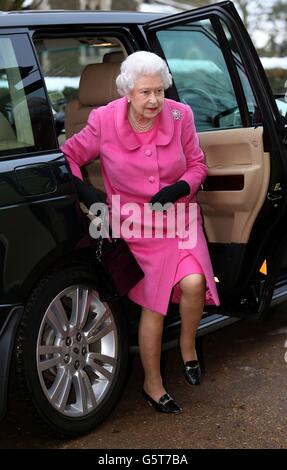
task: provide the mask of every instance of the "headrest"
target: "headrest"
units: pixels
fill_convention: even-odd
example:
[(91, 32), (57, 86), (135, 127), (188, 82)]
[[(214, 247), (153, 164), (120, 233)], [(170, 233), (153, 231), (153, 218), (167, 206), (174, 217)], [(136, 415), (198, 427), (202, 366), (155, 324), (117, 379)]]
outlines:
[(117, 51), (119, 52), (114, 52), (106, 53), (103, 57), (103, 61), (104, 63), (117, 62), (122, 62), (125, 58), (124, 53), (121, 51)]
[(89, 64), (84, 69), (81, 76), (79, 88), (79, 100), (82, 105), (94, 107), (104, 105), (113, 100), (119, 98), (115, 82), (117, 76), (120, 70), (120, 63), (99, 63), (97, 64)]

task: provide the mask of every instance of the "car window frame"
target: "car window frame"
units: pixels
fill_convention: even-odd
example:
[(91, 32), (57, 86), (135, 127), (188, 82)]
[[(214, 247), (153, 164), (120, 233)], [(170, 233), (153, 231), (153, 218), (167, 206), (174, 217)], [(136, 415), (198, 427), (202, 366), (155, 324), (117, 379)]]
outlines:
[[(10, 29), (4, 28), (0, 28), (0, 37), (6, 37), (11, 40), (16, 55), (18, 67), (20, 67), (19, 55), (14, 46), (15, 41), (13, 41), (17, 36), (21, 36), (25, 48), (25, 52), (29, 53), (29, 57), (33, 60), (32, 64), (35, 68), (35, 78), (32, 83), (32, 85), (39, 82), (42, 84), (39, 88), (42, 96), (47, 105), (46, 113), (44, 113), (45, 118), (52, 124), (53, 122), (53, 118), (51, 110), (47, 102), (47, 96), (45, 84), (43, 78), (38, 62), (35, 57), (34, 52), (33, 44), (32, 44), (28, 28), (16, 28)], [(30, 156), (32, 157), (53, 152), (58, 150), (56, 136), (54, 129), (54, 125), (51, 125), (51, 134), (49, 134), (50, 141), (46, 148), (41, 148), (42, 139), (35, 132), (35, 128), (31, 122), (35, 144), (36, 145), (29, 147), (15, 148), (4, 150), (0, 156), (0, 162), (6, 159), (12, 159), (16, 157), (18, 158)], [(31, 118), (31, 114), (29, 110), (30, 119)], [(27, 94), (25, 90), (25, 97)]]
[[(35, 59), (37, 62), (38, 66), (43, 82), (48, 102), (52, 113), (52, 107), (49, 99), (49, 95), (45, 78), (39, 59), (36, 47), (34, 43), (35, 39), (55, 38), (60, 40), (66, 38), (72, 38), (81, 37), (84, 35), (97, 37), (101, 35), (106, 36), (111, 36), (117, 38), (122, 44), (127, 54), (129, 54), (138, 50), (137, 43), (129, 27), (123, 26), (105, 24), (97, 25), (99, 24), (89, 25), (84, 24), (72, 25), (63, 23), (61, 26), (53, 24), (36, 27), (29, 29), (30, 42), (31, 41)], [(56, 135), (56, 125), (53, 118), (54, 131)], [(60, 146), (57, 138), (58, 150)]]
[[(232, 52), (229, 46), (228, 40), (225, 33), (219, 18), (214, 15), (211, 19), (211, 23), (213, 27), (228, 70), (230, 75), (234, 91), (238, 105), (242, 123), (242, 127), (251, 127), (247, 102), (246, 96), (238, 70), (233, 57)], [(256, 100), (255, 95), (254, 98)]]
[[(222, 54), (232, 85), (234, 93), (234, 96), (237, 102), (242, 125), (237, 128), (244, 128), (253, 126), (250, 121), (247, 102), (241, 79), (238, 72), (236, 64), (232, 55), (232, 52), (229, 46), (228, 41), (220, 21), (220, 19), (225, 22), (228, 27), (224, 17), (221, 18), (216, 15), (206, 13), (195, 18), (194, 21), (209, 20), (215, 35), (218, 42), (218, 46)], [(150, 32), (149, 41), (153, 49), (167, 61), (159, 39), (157, 37), (157, 31)], [(173, 81), (171, 88), (167, 90), (167, 96), (180, 102), (180, 99), (175, 82)], [(217, 131), (225, 129), (234, 129), (234, 127), (221, 127), (217, 128), (213, 128), (201, 130), (199, 128), (198, 132), (208, 132)], [(193, 20), (187, 19), (179, 25), (190, 24)], [(248, 80), (251, 86), (250, 80), (248, 76)], [(257, 99), (253, 93), (255, 101)]]
[[(213, 15), (222, 20), (227, 26), (235, 42), (240, 56), (255, 99), (262, 118), (262, 125), (272, 130), (271, 134), (277, 141), (278, 133), (286, 135), (287, 130), (284, 126), (272, 92), (271, 87), (254, 45), (234, 5), (230, 2), (223, 2), (219, 4), (210, 5), (185, 12), (167, 16), (145, 23), (143, 29), (148, 43), (155, 52), (165, 58), (163, 51), (156, 36), (156, 32), (161, 29), (165, 29), (171, 26), (183, 24), (187, 22), (210, 19)], [(170, 97), (174, 99), (180, 100), (173, 83), (173, 88), (170, 92)], [(243, 38), (245, 47), (242, 47)]]

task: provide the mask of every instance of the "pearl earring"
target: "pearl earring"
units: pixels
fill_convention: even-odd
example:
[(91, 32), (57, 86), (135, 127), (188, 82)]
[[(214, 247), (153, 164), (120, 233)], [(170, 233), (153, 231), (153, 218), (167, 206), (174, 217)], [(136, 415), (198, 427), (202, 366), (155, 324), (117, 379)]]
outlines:
[(132, 100), (128, 99), (128, 103), (132, 102), (130, 101)]

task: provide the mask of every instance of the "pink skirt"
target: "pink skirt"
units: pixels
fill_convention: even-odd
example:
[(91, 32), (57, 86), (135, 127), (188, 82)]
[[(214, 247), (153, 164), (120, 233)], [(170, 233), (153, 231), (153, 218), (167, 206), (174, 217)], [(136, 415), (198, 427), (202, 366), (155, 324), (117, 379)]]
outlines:
[(180, 288), (179, 281), (188, 275), (193, 274), (204, 274), (202, 268), (198, 262), (189, 251), (182, 249), (181, 251), (173, 285), (172, 303), (179, 303), (181, 294), (181, 290)]

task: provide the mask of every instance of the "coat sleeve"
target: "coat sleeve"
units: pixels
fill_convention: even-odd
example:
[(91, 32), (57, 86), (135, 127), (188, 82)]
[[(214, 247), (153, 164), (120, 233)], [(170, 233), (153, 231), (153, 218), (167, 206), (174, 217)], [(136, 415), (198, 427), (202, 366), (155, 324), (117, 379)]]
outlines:
[(63, 145), (60, 148), (64, 154), (70, 166), (72, 174), (83, 180), (81, 170), (81, 166), (85, 165), (99, 156), (100, 146), (100, 123), (98, 110), (92, 110), (89, 116), (86, 126), (81, 131), (65, 141)]
[(184, 173), (180, 178), (188, 183), (190, 187), (190, 192), (191, 196), (197, 193), (199, 187), (203, 182), (207, 174), (208, 168), (205, 162), (204, 154), (199, 145), (199, 139), (195, 129), (193, 113), (190, 107), (186, 104), (186, 113), (183, 124), (182, 133), (182, 144), (184, 153), (186, 157), (187, 165), (186, 171)]

